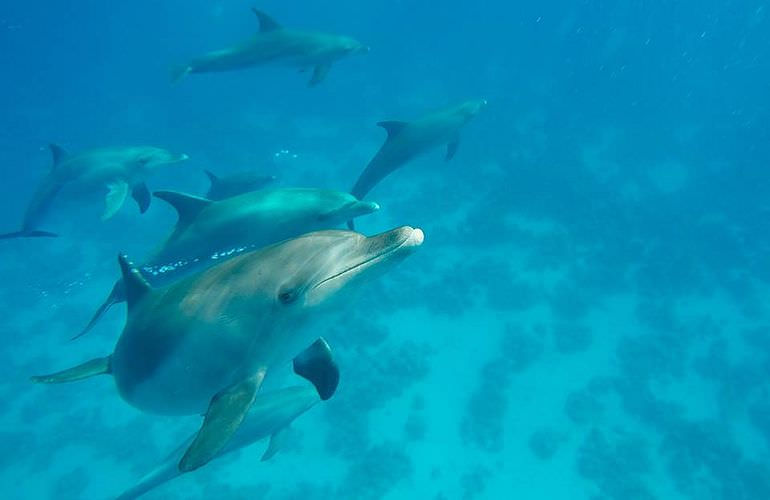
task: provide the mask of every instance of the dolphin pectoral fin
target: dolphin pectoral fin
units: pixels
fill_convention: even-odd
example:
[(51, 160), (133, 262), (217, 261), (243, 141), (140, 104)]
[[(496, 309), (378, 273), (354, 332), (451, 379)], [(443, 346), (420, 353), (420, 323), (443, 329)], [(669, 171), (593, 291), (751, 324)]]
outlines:
[(352, 231), (356, 230), (355, 229), (355, 224), (353, 219), (351, 219), (347, 221), (347, 227)]
[(105, 210), (102, 215), (102, 220), (106, 220), (114, 216), (124, 203), (128, 195), (129, 187), (125, 181), (117, 181), (112, 183), (108, 184), (108, 193), (105, 199)]
[(269, 443), (260, 460), (262, 461), (266, 461), (272, 458), (276, 453), (282, 449), (290, 432), (290, 428), (287, 426), (281, 428), (271, 435)]
[(107, 357), (97, 358), (68, 369), (51, 374), (31, 377), (31, 381), (35, 383), (56, 384), (77, 381), (98, 375), (111, 373), (111, 356), (105, 356)]
[(313, 74), (308, 84), (311, 88), (312, 87), (320, 83), (325, 78), (329, 71), (331, 67), (331, 63), (322, 63), (324, 64), (319, 64), (314, 67)]
[(58, 237), (58, 235), (54, 233), (45, 231), (37, 230), (22, 230), (8, 233), (0, 234), (0, 239), (9, 239), (25, 237)]
[(148, 208), (150, 204), (151, 200), (151, 195), (147, 186), (144, 182), (132, 186), (132, 197), (137, 203), (140, 209), (140, 213), (144, 214)]
[(204, 465), (217, 455), (228, 442), (239, 427), (251, 406), (262, 383), (266, 369), (262, 369), (254, 375), (216, 394), (211, 401), (200, 430), (180, 461), (178, 466), (180, 471), (187, 472), (194, 470)]
[(327, 400), (332, 397), (339, 383), (339, 370), (338, 366), (334, 360), (328, 343), (322, 338), (318, 338), (313, 344), (294, 358), (293, 363), (294, 372), (311, 382), (315, 387), (319, 395), (322, 400)]
[(255, 8), (252, 8), (252, 12), (257, 16), (259, 23), (259, 32), (267, 32), (277, 30), (282, 28), (280, 24), (278, 23), (272, 18), (265, 13)]
[(455, 155), (457, 151), (459, 144), (460, 138), (457, 136), (451, 140), (447, 145), (445, 160), (450, 161)]
[(68, 152), (63, 148), (56, 144), (52, 143), (48, 145), (52, 155), (52, 169), (55, 169), (59, 164), (65, 160), (70, 156)]

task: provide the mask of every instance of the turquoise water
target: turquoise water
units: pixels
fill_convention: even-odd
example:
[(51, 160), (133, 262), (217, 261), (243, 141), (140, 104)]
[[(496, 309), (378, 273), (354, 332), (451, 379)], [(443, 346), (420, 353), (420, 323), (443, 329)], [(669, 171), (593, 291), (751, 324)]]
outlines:
[[(189, 155), (189, 160), (158, 172), (147, 181), (150, 188), (204, 194), (209, 187), (204, 168), (223, 174), (249, 169), (278, 177), (276, 187), (304, 186), (348, 190), (385, 139), (379, 120), (409, 120), (467, 99), (485, 98), (489, 105), (461, 130), (458, 152), (446, 163), (442, 144), (390, 175), (366, 196), (382, 209), (357, 220), (356, 229), (368, 235), (406, 224), (424, 229), (426, 241), (414, 254), (347, 303), (343, 320), (318, 326), (334, 351), (342, 375), (336, 395), (297, 418), (283, 448), (272, 460), (260, 463), (264, 441), (161, 486), (146, 498), (389, 499), (603, 498), (620, 499), (770, 499), (770, 324), (768, 320), (770, 153), (770, 5), (762, 2), (477, 2), (269, 2), (258, 6), (286, 26), (349, 35), (372, 49), (337, 61), (319, 85), (307, 88), (311, 73), (281, 66), (192, 75), (172, 86), (169, 70), (208, 50), (226, 47), (257, 32), (250, 2), (6, 3), (1, 7), (0, 155), (3, 232), (16, 230), (36, 185), (50, 167), (49, 142), (75, 152), (98, 147), (149, 144)], [(158, 246), (174, 225), (176, 214), (157, 199), (142, 216), (130, 198), (114, 218), (101, 222), (104, 192), (57, 201), (42, 227), (60, 237), (0, 240), (1, 330), (0, 490), (3, 498), (111, 499), (134, 484), (200, 426), (200, 416), (168, 417), (141, 412), (122, 400), (109, 376), (53, 386), (31, 384), (28, 376), (58, 370), (111, 352), (125, 323), (125, 306), (115, 306), (90, 334), (72, 342), (119, 276), (116, 255), (122, 251), (138, 261)], [(299, 382), (285, 369), (265, 384), (268, 391)]]

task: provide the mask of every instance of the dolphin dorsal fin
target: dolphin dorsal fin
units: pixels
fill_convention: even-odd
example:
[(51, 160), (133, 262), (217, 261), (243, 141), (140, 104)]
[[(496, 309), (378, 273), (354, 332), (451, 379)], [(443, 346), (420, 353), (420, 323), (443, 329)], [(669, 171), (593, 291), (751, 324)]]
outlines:
[(400, 133), (407, 124), (407, 122), (401, 121), (382, 121), (377, 123), (377, 125), (383, 128), (387, 131), (389, 139)]
[(257, 17), (259, 22), (259, 32), (267, 32), (277, 30), (283, 27), (267, 14), (253, 7), (252, 10)]
[(55, 168), (63, 161), (70, 156), (68, 152), (63, 148), (56, 144), (52, 143), (48, 145), (52, 155), (52, 168)]
[(155, 197), (167, 202), (178, 212), (178, 220), (177, 225), (186, 225), (196, 218), (201, 211), (212, 203), (212, 200), (205, 198), (187, 194), (171, 191), (158, 191), (153, 193)]
[(219, 181), (219, 177), (215, 174), (212, 172), (208, 170), (204, 170), (204, 172), (208, 178), (211, 186), (215, 185)]
[(126, 301), (129, 308), (143, 297), (151, 292), (152, 288), (141, 273), (128, 259), (126, 255), (120, 254), (118, 260), (121, 270), (125, 294)]

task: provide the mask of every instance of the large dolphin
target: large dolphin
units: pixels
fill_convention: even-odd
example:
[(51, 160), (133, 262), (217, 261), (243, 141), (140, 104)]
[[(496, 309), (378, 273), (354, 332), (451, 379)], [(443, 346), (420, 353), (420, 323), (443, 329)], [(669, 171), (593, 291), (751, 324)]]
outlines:
[[(359, 201), (348, 193), (314, 188), (282, 188), (256, 191), (216, 201), (180, 193), (164, 191), (156, 192), (155, 196), (168, 202), (177, 210), (179, 217), (175, 228), (162, 246), (139, 267), (152, 285), (161, 285), (214, 264), (223, 259), (312, 231), (335, 228), (347, 220), (379, 210), (377, 203)], [(122, 280), (118, 280), (107, 298), (95, 313), (89, 323), (75, 338), (87, 333), (112, 305), (126, 300)]]
[[(291, 423), (321, 400), (317, 391), (313, 386), (306, 385), (285, 388), (258, 394), (248, 413), (230, 442), (213, 459), (249, 446), (268, 437), (270, 441), (262, 457), (262, 461), (270, 459), (280, 449), (282, 439)], [(140, 479), (138, 483), (120, 495), (116, 500), (126, 500), (138, 498), (161, 485), (181, 475), (178, 465), (186, 449), (193, 442), (194, 434), (186, 440), (150, 472)]]
[[(388, 134), (385, 142), (360, 175), (351, 192), (356, 198), (363, 199), (370, 190), (384, 178), (416, 157), (442, 144), (447, 144), (446, 161), (450, 160), (455, 155), (459, 142), (459, 131), (466, 124), (488, 103), (485, 99), (468, 101), (424, 116), (411, 122), (395, 121), (383, 121), (378, 123)], [(348, 226), (353, 229), (352, 219)]]
[(277, 177), (274, 175), (266, 175), (260, 174), (252, 170), (241, 171), (223, 176), (218, 175), (206, 169), (205, 171), (210, 183), (209, 189), (205, 196), (208, 200), (218, 201), (235, 196), (265, 188), (268, 185), (276, 181)]
[(230, 48), (213, 51), (194, 59), (186, 65), (173, 69), (172, 80), (177, 81), (191, 73), (218, 72), (241, 69), (261, 65), (282, 65), (298, 68), (303, 71), (313, 68), (313, 72), (309, 85), (314, 86), (322, 81), (334, 62), (349, 54), (368, 52), (368, 48), (352, 38), (338, 35), (288, 29), (284, 28), (266, 14), (256, 9), (252, 9), (259, 21), (259, 32), (250, 39)]
[(369, 237), (352, 231), (330, 230), (311, 233), (239, 256), (163, 288), (153, 289), (122, 255), (120, 260), (128, 306), (127, 322), (112, 354), (54, 374), (33, 377), (33, 381), (41, 383), (69, 382), (101, 374), (111, 374), (123, 399), (140, 410), (169, 415), (206, 414), (201, 428), (179, 463), (180, 471), (193, 470), (205, 464), (223, 449), (246, 416), (267, 373), (302, 352), (300, 359), (295, 359), (295, 371), (314, 383), (322, 399), (328, 399), (337, 383), (337, 372), (328, 355), (328, 346), (321, 338), (307, 348), (317, 336), (320, 319), (331, 320), (349, 291), (401, 261), (423, 243), (423, 231), (406, 226)]
[(148, 208), (151, 198), (145, 181), (158, 167), (187, 159), (187, 154), (175, 155), (164, 149), (146, 146), (104, 148), (88, 150), (75, 154), (70, 154), (60, 147), (51, 143), (53, 165), (48, 173), (41, 181), (25, 213), (21, 230), (0, 235), (1, 238), (48, 236), (57, 236), (55, 234), (35, 229), (42, 220), (56, 196), (64, 188), (82, 192), (100, 189), (106, 189), (105, 209), (101, 219), (109, 219), (120, 209), (129, 194), (136, 200), (142, 213)]

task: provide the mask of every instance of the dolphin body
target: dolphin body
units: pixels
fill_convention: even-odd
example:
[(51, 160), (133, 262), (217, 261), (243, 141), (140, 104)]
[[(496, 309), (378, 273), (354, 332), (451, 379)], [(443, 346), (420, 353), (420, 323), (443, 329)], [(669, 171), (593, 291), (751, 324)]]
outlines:
[[(212, 265), (223, 259), (312, 231), (333, 228), (352, 218), (371, 213), (380, 208), (376, 203), (359, 201), (349, 194), (337, 191), (312, 188), (282, 188), (255, 191), (217, 201), (180, 193), (166, 191), (156, 192), (155, 196), (168, 202), (177, 210), (179, 217), (175, 228), (164, 244), (140, 267), (150, 283), (157, 286)], [(122, 278), (116, 282), (108, 297), (97, 310), (87, 325), (75, 338), (82, 336), (89, 331), (112, 305), (126, 300)]]
[(210, 182), (210, 188), (204, 197), (210, 200), (217, 201), (264, 188), (275, 181), (278, 178), (274, 175), (262, 175), (250, 170), (238, 172), (224, 176), (219, 176), (208, 170), (204, 170)]
[(158, 167), (187, 159), (187, 155), (175, 155), (164, 149), (147, 146), (106, 148), (89, 150), (74, 154), (70, 154), (60, 147), (51, 143), (50, 148), (53, 160), (53, 166), (46, 176), (42, 179), (25, 213), (21, 230), (0, 235), (0, 239), (23, 237), (56, 236), (52, 233), (35, 229), (47, 212), (59, 192), (65, 187), (77, 191), (90, 191), (101, 188), (108, 188), (102, 220), (109, 219), (119, 210), (130, 193), (139, 205), (140, 212), (144, 213), (149, 206), (151, 198), (145, 181)]
[[(362, 200), (372, 188), (388, 175), (420, 155), (442, 144), (447, 144), (446, 161), (451, 160), (456, 153), (459, 142), (459, 131), (466, 124), (487, 104), (486, 100), (471, 100), (424, 116), (411, 122), (395, 121), (385, 121), (377, 123), (388, 133), (387, 139), (359, 177), (350, 193)], [(349, 220), (348, 227), (353, 230), (353, 221)]]
[(219, 72), (242, 69), (262, 65), (281, 65), (299, 68), (302, 72), (312, 67), (313, 73), (308, 85), (315, 86), (323, 80), (334, 62), (350, 54), (369, 52), (367, 47), (349, 37), (323, 33), (286, 29), (266, 14), (256, 9), (252, 9), (259, 21), (259, 31), (254, 37), (235, 46), (207, 53), (172, 71), (172, 80), (177, 81), (191, 73)]
[(64, 383), (102, 374), (111, 374), (123, 399), (142, 411), (172, 415), (205, 414), (202, 426), (178, 464), (181, 472), (197, 469), (221, 452), (246, 416), (269, 369), (294, 359), (294, 371), (314, 383), (322, 400), (331, 397), (338, 382), (338, 372), (325, 341), (316, 337), (319, 320), (328, 320), (347, 293), (404, 259), (423, 243), (422, 230), (404, 226), (370, 237), (352, 231), (330, 230), (311, 233), (239, 256), (163, 288), (153, 289), (123, 255), (119, 258), (126, 290), (128, 313), (126, 325), (112, 354), (57, 373), (31, 378), (37, 383)]
[[(314, 387), (308, 385), (304, 386), (295, 386), (258, 394), (245, 418), (229, 443), (212, 460), (249, 446), (270, 436), (270, 442), (262, 457), (263, 461), (267, 460), (280, 450), (281, 440), (289, 426), (294, 420), (321, 401), (318, 393)], [(178, 465), (186, 449), (194, 439), (194, 434), (186, 440), (150, 472), (140, 479), (138, 483), (120, 495), (116, 500), (128, 500), (137, 498), (165, 483), (181, 475)]]

